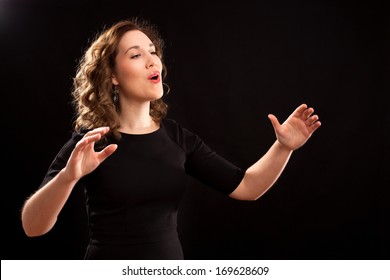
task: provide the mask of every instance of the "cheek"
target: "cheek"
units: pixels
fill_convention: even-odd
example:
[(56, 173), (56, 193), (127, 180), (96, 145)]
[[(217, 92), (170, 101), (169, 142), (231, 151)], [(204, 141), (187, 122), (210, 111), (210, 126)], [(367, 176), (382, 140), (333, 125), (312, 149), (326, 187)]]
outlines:
[(161, 72), (163, 70), (162, 66), (162, 62), (161, 59), (158, 59), (158, 65), (160, 70), (161, 68)]
[(134, 66), (124, 65), (118, 65), (116, 71), (118, 75), (119, 80), (123, 82), (126, 81), (130, 80), (135, 78), (137, 72)]

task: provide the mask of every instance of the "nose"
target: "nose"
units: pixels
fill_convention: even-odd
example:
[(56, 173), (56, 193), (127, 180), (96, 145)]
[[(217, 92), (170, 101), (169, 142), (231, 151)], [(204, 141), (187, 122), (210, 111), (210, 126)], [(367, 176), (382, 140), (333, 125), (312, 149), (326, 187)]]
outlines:
[(151, 62), (148, 64), (147, 68), (151, 68), (157, 65), (154, 61), (152, 62)]
[(152, 67), (157, 66), (156, 58), (151, 55), (150, 54), (149, 60), (147, 62), (147, 68), (151, 68)]
[(150, 61), (147, 66), (147, 68), (151, 68), (157, 65), (155, 61)]

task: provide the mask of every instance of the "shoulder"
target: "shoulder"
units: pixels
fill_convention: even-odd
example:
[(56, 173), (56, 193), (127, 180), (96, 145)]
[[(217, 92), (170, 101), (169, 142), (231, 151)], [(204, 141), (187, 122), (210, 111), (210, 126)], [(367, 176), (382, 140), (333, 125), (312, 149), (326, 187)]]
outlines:
[(164, 118), (161, 122), (162, 127), (164, 128), (167, 133), (171, 136), (177, 136), (183, 128), (181, 126), (176, 120), (169, 118)]
[(91, 130), (92, 129), (81, 129), (78, 131), (73, 131), (71, 134), (71, 136), (68, 142), (75, 143), (76, 143), (82, 139), (87, 132)]
[(165, 118), (161, 120), (161, 124), (162, 124), (164, 128), (176, 128), (180, 127), (179, 123), (175, 120), (170, 118)]
[(69, 154), (73, 149), (76, 145), (78, 141), (80, 141), (89, 130), (87, 129), (82, 129), (78, 131), (74, 130), (69, 132), (69, 137), (67, 141), (63, 144), (63, 146), (60, 151), (60, 154)]
[(194, 149), (194, 145), (195, 147), (201, 140), (197, 135), (193, 133), (188, 129), (184, 127), (175, 120), (170, 118), (166, 118), (161, 121), (162, 126), (169, 137), (186, 151), (188, 152)]
[(63, 146), (60, 152), (60, 154), (65, 153), (70, 153), (77, 143), (77, 142), (81, 140), (87, 131), (72, 131), (74, 132), (70, 132), (70, 136)]
[(170, 136), (174, 136), (176, 138), (180, 138), (184, 137), (185, 138), (194, 134), (188, 129), (184, 127), (177, 121), (173, 119), (169, 118), (166, 118), (161, 121), (162, 126)]

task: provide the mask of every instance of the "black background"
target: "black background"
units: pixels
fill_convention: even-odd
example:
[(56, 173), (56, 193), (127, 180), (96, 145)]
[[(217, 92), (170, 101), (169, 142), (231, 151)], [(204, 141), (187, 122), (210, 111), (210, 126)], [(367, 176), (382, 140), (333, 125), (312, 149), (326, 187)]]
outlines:
[(176, 3), (168, 1), (42, 1), (1, 0), (0, 5), (0, 36), (2, 149), (2, 259), (82, 259), (87, 239), (82, 190), (75, 189), (52, 231), (40, 238), (27, 238), (21, 229), (20, 211), (24, 201), (37, 188), (54, 156), (70, 135), (73, 112), (70, 103), (70, 90), (77, 61), (96, 32), (120, 19), (142, 16), (158, 25), (166, 43), (165, 60), (168, 67), (167, 82), (172, 89), (166, 100), (170, 107), (168, 115), (199, 135), (215, 150), (239, 166), (246, 168), (263, 155), (276, 139), (266, 114), (273, 113), (282, 121), (303, 101), (316, 109), (323, 125), (302, 148), (296, 151), (278, 182), (259, 200), (252, 202), (234, 201), (191, 179), (181, 206), (179, 218), (179, 231), (186, 259), (390, 259), (389, 236), (389, 110), (386, 102), (389, 89), (389, 10), (384, 1), (291, 1), (287, 0), (265, 1), (183, 1)]

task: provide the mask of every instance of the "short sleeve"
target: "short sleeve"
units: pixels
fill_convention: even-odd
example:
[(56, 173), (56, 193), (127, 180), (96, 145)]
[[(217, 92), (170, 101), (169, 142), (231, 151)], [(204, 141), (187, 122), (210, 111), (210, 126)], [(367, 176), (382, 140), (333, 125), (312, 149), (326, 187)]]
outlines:
[(185, 169), (187, 174), (222, 193), (229, 194), (234, 191), (244, 177), (245, 171), (223, 157), (210, 148), (200, 137), (187, 129), (182, 127), (175, 120), (166, 120), (165, 124), (173, 138), (183, 149), (185, 151), (186, 155)]

